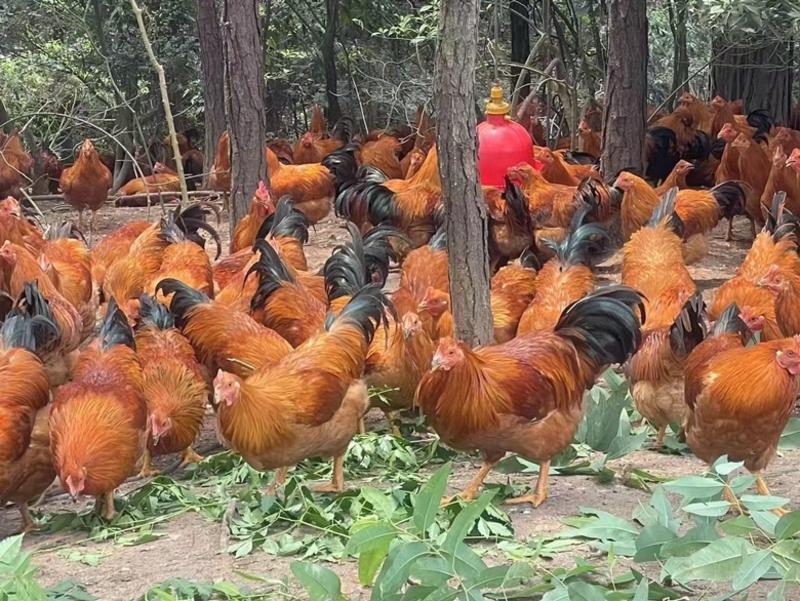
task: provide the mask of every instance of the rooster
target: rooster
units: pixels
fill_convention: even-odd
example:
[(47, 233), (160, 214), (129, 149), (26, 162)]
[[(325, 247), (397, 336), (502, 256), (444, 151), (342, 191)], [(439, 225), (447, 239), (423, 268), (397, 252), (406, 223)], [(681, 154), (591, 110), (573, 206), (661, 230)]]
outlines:
[(676, 189), (667, 193), (654, 212), (648, 226), (634, 233), (623, 248), (622, 283), (641, 291), (645, 298), (645, 318), (642, 327), (642, 345), (626, 367), (632, 387), (632, 394), (637, 409), (657, 430), (656, 446), (662, 446), (667, 427), (671, 423), (681, 424), (684, 416), (684, 406), (677, 391), (683, 387), (683, 367), (687, 355), (702, 338), (702, 300), (686, 267), (682, 255), (680, 234), (681, 222), (675, 211)]
[(197, 361), (192, 347), (174, 326), (174, 319), (165, 306), (160, 304), (151, 297), (144, 295), (140, 298), (140, 317), (135, 334), (136, 351), (142, 366), (142, 393), (148, 409), (148, 444), (140, 476), (155, 476), (159, 472), (150, 466), (151, 456), (182, 452), (181, 467), (203, 459), (191, 447), (202, 427), (209, 391), (207, 385), (208, 375)]
[(537, 271), (541, 266), (533, 253), (528, 249), (521, 256), (518, 264), (511, 264), (503, 267), (495, 273), (491, 280), (491, 307), (493, 318), (494, 339), (496, 343), (506, 342), (515, 337), (521, 317), (533, 299), (536, 291), (537, 281)]
[(28, 176), (31, 172), (33, 165), (32, 157), (23, 148), (19, 133), (15, 131), (8, 135), (0, 131), (0, 199), (9, 196), (20, 198), (20, 189), (26, 185), (29, 180)]
[(220, 436), (252, 466), (259, 470), (282, 468), (275, 481), (281, 483), (288, 467), (308, 457), (321, 456), (334, 456), (334, 468), (331, 484), (316, 489), (323, 492), (340, 492), (344, 487), (344, 453), (369, 405), (367, 389), (360, 377), (363, 373), (365, 357), (376, 328), (384, 321), (388, 301), (376, 285), (371, 285), (354, 295), (338, 316), (327, 318), (325, 331), (318, 333), (275, 365), (261, 368), (246, 379), (220, 370), (214, 381), (214, 398), (218, 408), (217, 420)]
[(594, 287), (594, 278), (591, 267), (613, 254), (613, 247), (607, 230), (598, 224), (583, 224), (588, 208), (585, 207), (573, 218), (572, 231), (560, 242), (544, 241), (555, 254), (542, 268), (536, 276), (535, 285), (536, 292), (531, 302), (521, 315), (517, 332), (519, 336), (542, 330), (552, 330), (565, 308), (591, 292)]
[(534, 493), (509, 501), (513, 503), (530, 503), (536, 507), (546, 500), (550, 460), (570, 444), (581, 419), (583, 395), (606, 365), (624, 362), (637, 348), (640, 340), (639, 323), (634, 308), (642, 302), (639, 294), (627, 288), (613, 287), (589, 296), (571, 305), (565, 310), (552, 331), (541, 331), (518, 337), (503, 344), (472, 349), (450, 338), (440, 341), (429, 371), (423, 377), (416, 392), (416, 401), (444, 443), (461, 450), (479, 449), (484, 459), (481, 469), (461, 495), (466, 501), (474, 498), (488, 473), (506, 453), (511, 452), (541, 463), (540, 476)]
[(257, 237), (257, 233), (266, 219), (275, 212), (275, 206), (270, 195), (269, 191), (263, 181), (261, 181), (251, 201), (249, 213), (242, 218), (236, 225), (230, 244), (230, 254), (232, 255), (242, 250), (251, 248)]
[(133, 473), (145, 449), (147, 409), (142, 394), (142, 374), (139, 360), (134, 349), (134, 338), (125, 316), (112, 297), (97, 340), (81, 352), (72, 381), (59, 388), (56, 392), (50, 417), (51, 445), (54, 461), (62, 486), (74, 498), (83, 494), (97, 497), (101, 516), (110, 521), (116, 514), (113, 491)]
[(91, 249), (91, 270), (93, 286), (98, 290), (102, 289), (106, 272), (109, 266), (118, 259), (127, 255), (137, 237), (152, 225), (146, 221), (131, 221), (108, 234)]
[(228, 131), (223, 131), (218, 140), (214, 162), (208, 176), (210, 189), (223, 192), (229, 192), (231, 183), (231, 161), (230, 138)]
[(108, 192), (112, 185), (112, 174), (106, 166), (101, 162), (98, 154), (91, 140), (87, 138), (83, 143), (77, 159), (73, 166), (65, 168), (61, 175), (59, 182), (65, 201), (78, 211), (79, 217), (79, 227), (84, 230), (84, 210), (88, 208), (91, 212), (90, 231), (90, 239), (92, 238), (95, 226), (96, 214), (106, 201)]
[(312, 110), (312, 115), (309, 129), (295, 144), (293, 150), (293, 161), (295, 165), (319, 163), (328, 155), (342, 146), (343, 142), (338, 139), (329, 137), (327, 123), (320, 106), (315, 104)]
[[(50, 387), (46, 370), (37, 353), (42, 346), (50, 346), (59, 336), (56, 324), (46, 315), (32, 315), (14, 308), (0, 328), (0, 377), (3, 383), (3, 393), (0, 402), (0, 471), (0, 507), (9, 501), (18, 505), (22, 518), (22, 529), (24, 533), (34, 528), (27, 503), (43, 494), (56, 477), (50, 452), (48, 423), (50, 411), (49, 400)], [(29, 285), (31, 294), (38, 294), (35, 283)]]
[[(720, 314), (711, 336), (695, 348), (687, 360), (685, 384), (685, 400), (688, 413), (685, 426), (686, 441), (697, 457), (711, 464), (724, 454), (732, 461), (743, 461), (746, 468), (755, 475), (758, 494), (771, 495), (762, 474), (776, 454), (779, 439), (795, 407), (800, 369), (800, 338), (795, 336), (761, 343), (747, 347), (743, 346), (750, 336), (749, 328), (737, 316), (738, 308), (732, 304)], [(779, 509), (775, 512), (781, 515), (786, 512)]]
[(132, 179), (119, 189), (116, 194), (117, 197), (144, 194), (156, 194), (160, 192), (179, 192), (181, 188), (180, 185), (180, 179), (176, 173), (158, 161), (153, 168), (153, 174), (142, 177)]
[(527, 248), (533, 244), (533, 238), (532, 234), (533, 226), (527, 204), (527, 200), (522, 192), (507, 176), (505, 182), (505, 189), (502, 193), (497, 189), (490, 187), (483, 187), (484, 197), (487, 205), (489, 217), (489, 242), (490, 266), (493, 272), (498, 267), (519, 256)]

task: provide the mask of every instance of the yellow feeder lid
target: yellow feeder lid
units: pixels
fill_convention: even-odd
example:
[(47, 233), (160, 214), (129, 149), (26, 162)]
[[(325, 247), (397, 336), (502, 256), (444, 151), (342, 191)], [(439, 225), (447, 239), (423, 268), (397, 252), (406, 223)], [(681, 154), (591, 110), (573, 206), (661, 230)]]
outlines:
[(490, 99), (486, 106), (485, 114), (490, 115), (507, 115), (510, 111), (510, 104), (503, 99), (503, 89), (498, 85), (496, 85), (491, 88)]

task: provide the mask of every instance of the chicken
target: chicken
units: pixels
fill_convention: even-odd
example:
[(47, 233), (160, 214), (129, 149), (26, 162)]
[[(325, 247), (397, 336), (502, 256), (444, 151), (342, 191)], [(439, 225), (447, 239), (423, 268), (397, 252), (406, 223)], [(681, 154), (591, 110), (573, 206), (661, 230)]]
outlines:
[(594, 280), (592, 266), (602, 261), (614, 252), (607, 230), (598, 224), (583, 224), (587, 209), (585, 207), (580, 213), (576, 213), (570, 233), (560, 242), (544, 241), (554, 253), (554, 257), (546, 262), (536, 276), (535, 285), (536, 291), (532, 301), (522, 313), (517, 331), (519, 337), (533, 332), (553, 330), (565, 308), (590, 293), (594, 287)]
[(59, 183), (65, 201), (78, 211), (79, 217), (79, 225), (82, 230), (85, 228), (83, 214), (85, 209), (89, 209), (91, 213), (90, 230), (90, 239), (92, 238), (95, 226), (96, 213), (103, 205), (107, 199), (108, 191), (112, 185), (112, 174), (106, 166), (100, 161), (99, 156), (91, 140), (87, 138), (83, 143), (75, 163), (70, 167), (65, 168), (60, 178)]
[(92, 281), (95, 288), (102, 289), (105, 277), (106, 271), (111, 264), (120, 258), (126, 256), (134, 242), (151, 224), (146, 221), (131, 221), (110, 233), (97, 243), (91, 250), (91, 269)]
[(387, 134), (382, 134), (375, 139), (366, 141), (361, 147), (357, 154), (357, 157), (360, 165), (365, 165), (379, 170), (389, 179), (400, 179), (404, 177), (400, 159), (400, 154), (402, 150), (401, 142), (395, 137)]
[(133, 179), (128, 182), (118, 190), (116, 196), (126, 196), (151, 193), (156, 194), (160, 192), (179, 192), (181, 188), (180, 185), (180, 179), (176, 173), (157, 161), (153, 168), (153, 174)]
[(785, 162), (785, 168), (779, 170), (773, 179), (773, 190), (776, 192), (786, 192), (786, 205), (789, 210), (796, 214), (800, 214), (800, 148), (795, 148)]
[(230, 253), (233, 254), (245, 249), (251, 248), (256, 239), (258, 232), (266, 218), (273, 214), (275, 210), (275, 206), (270, 195), (269, 191), (263, 181), (261, 181), (251, 200), (249, 213), (242, 218), (236, 225), (230, 244)]
[(412, 408), (415, 390), (423, 373), (428, 369), (434, 350), (434, 344), (417, 314), (408, 311), (398, 319), (390, 319), (388, 327), (378, 328), (370, 345), (365, 359), (364, 380), (368, 387), (382, 390), (380, 401), (373, 404), (384, 411), (394, 434), (399, 436), (400, 432), (396, 424), (396, 414), (398, 410)]
[[(761, 200), (768, 181), (772, 165), (772, 161), (768, 148), (741, 134), (731, 144), (738, 152), (739, 159), (738, 164), (739, 178), (750, 186), (744, 206), (745, 212), (751, 222), (753, 239), (756, 235), (756, 223), (762, 227), (764, 222), (761, 206)], [(732, 221), (730, 221), (728, 233), (726, 239), (730, 241)]]
[[(384, 319), (384, 314), (388, 301), (374, 284), (364, 289), (352, 298), (337, 317), (329, 320), (326, 330), (317, 334), (276, 364), (258, 370), (246, 379), (227, 372), (219, 372), (214, 381), (214, 399), (217, 406), (217, 425), (220, 436), (256, 470), (286, 468), (308, 457), (321, 456), (334, 456), (333, 478), (329, 486), (319, 487), (320, 491), (338, 492), (344, 489), (344, 453), (369, 405), (367, 390), (361, 378), (368, 348), (376, 329)], [(287, 471), (282, 469), (276, 478), (276, 484), (281, 483)]]
[(178, 452), (182, 453), (181, 467), (203, 459), (191, 448), (202, 428), (209, 391), (207, 384), (208, 374), (197, 361), (193, 348), (175, 327), (173, 318), (165, 306), (158, 303), (151, 297), (144, 295), (140, 298), (140, 317), (135, 334), (136, 351), (142, 366), (142, 394), (147, 405), (148, 419), (148, 445), (140, 475), (153, 476), (159, 473), (150, 466), (150, 457)]
[(553, 184), (547, 181), (543, 175), (527, 163), (522, 163), (509, 169), (507, 174), (511, 181), (520, 187), (528, 199), (529, 209), (535, 225), (539, 227), (568, 227), (573, 216), (580, 204), (576, 199), (577, 185), (571, 185)]
[(601, 156), (602, 140), (600, 132), (592, 130), (592, 129), (585, 119), (579, 123), (578, 132), (578, 151), (591, 155), (596, 159)]
[(655, 188), (655, 192), (660, 196), (662, 195), (672, 188), (684, 189), (688, 187), (686, 181), (686, 176), (693, 168), (692, 163), (684, 160), (680, 160), (667, 177), (660, 185)]
[(534, 146), (534, 158), (538, 161), (543, 164), (541, 173), (547, 181), (557, 184), (561, 184), (571, 186), (577, 186), (585, 177), (594, 177), (599, 178), (599, 173), (592, 164), (572, 164), (567, 162), (561, 152), (554, 152), (546, 147)]
[(319, 105), (314, 105), (309, 129), (295, 144), (293, 150), (293, 162), (297, 165), (319, 163), (330, 153), (340, 148), (343, 144), (341, 140), (329, 137), (327, 130), (327, 123)]
[(740, 177), (739, 166), (739, 148), (734, 146), (733, 143), (740, 134), (734, 125), (726, 124), (720, 131), (717, 138), (723, 140), (725, 144), (720, 161), (715, 174), (715, 182), (718, 183), (731, 180), (735, 180)]
[[(756, 478), (757, 492), (762, 495), (771, 495), (762, 474), (775, 455), (779, 439), (794, 409), (798, 391), (798, 375), (800, 371), (800, 337), (789, 337), (744, 347), (749, 331), (736, 316), (737, 308), (733, 305), (722, 312), (711, 336), (696, 348), (689, 357), (686, 367), (685, 400), (688, 413), (685, 426), (686, 442), (698, 457), (710, 464), (725, 454), (730, 461), (743, 461), (745, 466)], [(728, 490), (726, 496), (738, 504)], [(782, 515), (785, 511), (775, 510)]]
[(519, 264), (510, 264), (499, 269), (491, 279), (491, 307), (493, 320), (494, 342), (499, 343), (506, 342), (515, 337), (521, 317), (533, 299), (536, 289), (537, 268), (542, 268), (532, 251), (528, 250), (520, 258)]
[(506, 453), (511, 452), (542, 464), (535, 493), (510, 500), (514, 503), (529, 503), (538, 507), (547, 497), (547, 483), (550, 460), (570, 444), (583, 414), (582, 397), (607, 364), (624, 362), (638, 347), (640, 336), (638, 319), (633, 309), (642, 301), (638, 293), (626, 288), (611, 287), (582, 299), (565, 310), (552, 331), (542, 331), (520, 336), (504, 344), (479, 347), (473, 350), (463, 343), (450, 339), (441, 340), (429, 370), (423, 377), (416, 392), (416, 402), (428, 418), (431, 425), (445, 444), (464, 451), (479, 450), (483, 458), (482, 468), (461, 495), (466, 501), (474, 498), (488, 473)]
[(391, 179), (378, 183), (367, 181), (355, 181), (341, 190), (336, 199), (336, 214), (355, 223), (363, 233), (382, 224), (394, 226), (409, 239), (411, 248), (417, 248), (427, 243), (436, 230), (434, 212), (441, 199), (441, 185), (438, 169), (438, 154), (434, 146), (428, 153), (418, 172), (407, 179)]
[(44, 245), (44, 239), (39, 227), (26, 216), (25, 211), (17, 199), (10, 196), (0, 201), (0, 245), (7, 240), (21, 246), (24, 246), (34, 253), (39, 253)]
[(33, 164), (32, 158), (23, 148), (19, 133), (15, 130), (8, 135), (0, 131), (0, 199), (9, 196), (20, 198), (20, 189), (27, 185)]
[(692, 115), (694, 125), (696, 129), (701, 130), (707, 133), (711, 131), (714, 115), (711, 107), (690, 93), (685, 91), (678, 100), (677, 105), (685, 110)]
[(275, 364), (292, 350), (291, 345), (275, 331), (263, 326), (245, 313), (234, 311), (219, 302), (213, 301), (205, 295), (177, 280), (167, 278), (158, 284), (156, 289), (159, 293), (172, 295), (170, 310), (175, 322), (192, 346), (199, 361), (208, 368), (209, 374), (221, 369), (244, 378), (262, 366)]
[(505, 182), (505, 189), (502, 193), (494, 187), (483, 187), (484, 199), (487, 206), (489, 217), (489, 246), (490, 268), (493, 273), (496, 268), (521, 255), (523, 251), (533, 244), (533, 227), (527, 205), (527, 200), (521, 190), (506, 175)]
[(734, 118), (733, 105), (721, 96), (717, 95), (711, 100), (711, 107), (714, 114), (712, 122), (711, 129), (708, 133), (713, 137), (717, 137), (719, 133), (726, 123), (733, 125), (735, 122)]
[(761, 336), (762, 340), (769, 341), (800, 334), (800, 259), (797, 248), (798, 223), (794, 216), (784, 211), (785, 194), (779, 193), (775, 197), (764, 229), (756, 237), (750, 250), (734, 276), (719, 287), (709, 310), (709, 317), (716, 320), (729, 305), (736, 304), (744, 315), (763, 322)]
[(223, 131), (218, 141), (214, 162), (209, 174), (209, 187), (213, 190), (225, 192), (229, 192), (231, 183), (231, 153), (229, 132)]
[(51, 447), (56, 468), (62, 486), (74, 498), (82, 494), (96, 496), (101, 514), (106, 520), (112, 520), (116, 514), (113, 491), (134, 472), (145, 448), (147, 435), (147, 409), (142, 394), (142, 374), (139, 360), (134, 349), (134, 338), (125, 316), (112, 298), (97, 340), (81, 352), (72, 381), (60, 387), (56, 392), (50, 417)]
[[(48, 423), (50, 410), (48, 403), (50, 387), (45, 367), (36, 353), (41, 345), (48, 345), (59, 335), (55, 323), (43, 316), (31, 316), (11, 310), (0, 330), (0, 377), (3, 383), (3, 393), (0, 401), (0, 508), (8, 502), (16, 503), (22, 516), (22, 529), (24, 533), (34, 528), (27, 504), (44, 493), (56, 477), (50, 452)], [(30, 285), (35, 293), (35, 283)]]
[(634, 233), (623, 248), (622, 271), (622, 283), (641, 292), (645, 299), (645, 317), (642, 327), (642, 344), (626, 368), (636, 409), (657, 429), (656, 446), (662, 446), (667, 427), (671, 423), (682, 424), (685, 408), (680, 395), (683, 384), (683, 365), (689, 352), (702, 338), (702, 300), (683, 260), (679, 218), (675, 210), (676, 189), (672, 189), (657, 206), (648, 225)]

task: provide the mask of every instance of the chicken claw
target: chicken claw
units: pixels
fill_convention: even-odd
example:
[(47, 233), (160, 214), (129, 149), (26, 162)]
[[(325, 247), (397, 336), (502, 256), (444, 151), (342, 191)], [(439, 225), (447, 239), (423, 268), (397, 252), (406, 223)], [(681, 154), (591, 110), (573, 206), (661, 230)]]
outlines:
[(26, 534), (34, 529), (34, 524), (31, 516), (29, 510), (27, 503), (20, 503), (18, 506), (21, 515), (22, 521), (22, 527), (19, 534)]
[(272, 483), (266, 488), (265, 493), (270, 496), (276, 496), (277, 491), (279, 487), (282, 487), (286, 480), (288, 474), (289, 468), (287, 467), (283, 467), (276, 470), (274, 479)]
[(194, 463), (198, 463), (202, 462), (204, 458), (195, 451), (190, 446), (185, 449), (182, 453), (180, 467), (185, 467), (190, 464)]
[(152, 466), (151, 459), (151, 455), (150, 450), (146, 449), (143, 455), (143, 463), (140, 471), (137, 477), (141, 479), (158, 476), (161, 472), (157, 469)]
[(100, 510), (100, 514), (102, 518), (109, 522), (113, 521), (117, 514), (114, 502), (114, 496), (113, 491), (106, 493), (101, 497), (97, 497), (97, 506)]
[(539, 507), (548, 497), (548, 486), (550, 461), (545, 461), (540, 464), (540, 471), (536, 486), (535, 493), (505, 500), (505, 503), (510, 505), (530, 503), (535, 508)]
[(457, 498), (467, 502), (472, 501), (477, 495), (485, 479), (497, 463), (497, 461), (492, 461), (484, 460), (479, 470), (464, 490), (460, 494), (455, 497), (446, 497), (442, 499), (440, 506), (445, 506), (451, 504)]
[[(771, 496), (771, 493), (763, 477), (760, 473), (753, 473), (756, 478), (756, 490), (759, 495), (766, 496)], [(789, 513), (789, 511), (783, 508), (776, 508), (772, 510), (772, 513), (780, 517), (781, 517)]]
[(723, 499), (729, 502), (736, 513), (743, 516), (744, 511), (739, 501), (735, 495), (732, 489), (729, 485), (726, 485), (723, 490)]
[(332, 481), (329, 483), (322, 483), (312, 486), (311, 489), (313, 492), (326, 493), (338, 493), (344, 491), (344, 455), (343, 454), (334, 458), (333, 472)]

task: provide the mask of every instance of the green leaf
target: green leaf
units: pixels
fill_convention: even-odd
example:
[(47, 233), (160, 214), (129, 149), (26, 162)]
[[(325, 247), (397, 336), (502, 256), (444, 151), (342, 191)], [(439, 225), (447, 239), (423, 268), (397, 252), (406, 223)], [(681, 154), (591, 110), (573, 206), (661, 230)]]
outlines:
[(341, 591), (341, 583), (339, 577), (331, 570), (318, 564), (302, 561), (293, 561), (290, 566), (291, 571), (305, 589), (309, 596), (310, 601), (338, 601), (342, 598)]
[(713, 501), (707, 502), (694, 503), (684, 506), (683, 510), (690, 514), (705, 517), (711, 517), (718, 518), (727, 514), (731, 506), (728, 501)]
[(778, 449), (793, 449), (800, 448), (800, 418), (795, 417), (791, 417), (788, 422), (779, 440)]
[(766, 598), (767, 601), (785, 601), (785, 584), (781, 581), (769, 592)]
[(782, 540), (775, 544), (771, 549), (773, 561), (781, 575), (785, 575), (800, 568), (800, 542), (795, 539)]
[(635, 594), (632, 601), (648, 601), (649, 597), (649, 585), (647, 580), (643, 578), (639, 583), (639, 584), (636, 588)]
[(605, 601), (604, 589), (586, 582), (578, 580), (569, 584), (567, 588), (569, 601)]
[(774, 537), (775, 530), (779, 517), (770, 511), (756, 510), (751, 510), (750, 516), (758, 527), (769, 535)]
[(718, 459), (711, 467), (713, 471), (722, 476), (727, 476), (743, 466), (745, 462), (734, 462), (728, 461), (727, 456), (723, 456)]
[(396, 593), (407, 579), (414, 564), (420, 559), (429, 555), (428, 547), (420, 542), (403, 542), (391, 548), (376, 581), (371, 597), (372, 601), (379, 601), (389, 595)]
[(775, 536), (780, 540), (793, 538), (800, 530), (800, 511), (794, 511), (781, 517), (775, 527)]
[(660, 524), (656, 523), (642, 529), (636, 541), (636, 553), (634, 556), (634, 561), (639, 562), (653, 561), (660, 557), (660, 550), (665, 544), (677, 539), (677, 535), (671, 530)]
[(373, 487), (366, 486), (361, 488), (360, 493), (363, 499), (372, 505), (378, 517), (388, 518), (395, 512), (395, 504), (391, 496)]
[[(609, 445), (607, 452), (606, 460), (611, 461), (622, 457), (642, 447), (647, 438), (647, 433), (643, 432), (636, 435), (630, 435), (626, 434), (616, 436)], [(623, 411), (622, 415), (626, 415)]]
[(732, 536), (746, 537), (753, 533), (758, 528), (750, 516), (741, 515), (720, 523), (720, 529), (726, 534)]
[(721, 538), (687, 557), (671, 557), (664, 566), (664, 571), (670, 575), (674, 581), (684, 584), (697, 580), (708, 580), (716, 582), (732, 580), (736, 575), (742, 564), (744, 557), (753, 551), (752, 545), (742, 538)]
[(774, 509), (779, 508), (785, 505), (789, 502), (789, 499), (775, 496), (755, 495), (744, 495), (739, 499), (749, 511), (770, 511)]
[(716, 479), (697, 476), (686, 476), (664, 484), (663, 486), (669, 491), (681, 495), (685, 500), (706, 499), (710, 498), (720, 493), (724, 489), (724, 484), (720, 481)]
[(422, 487), (416, 496), (413, 517), (413, 522), (419, 533), (424, 535), (435, 520), (440, 507), (441, 501), (447, 486), (447, 482), (451, 472), (452, 466), (448, 463), (443, 466), (433, 474), (426, 484)]
[(362, 522), (353, 526), (353, 533), (345, 548), (346, 555), (354, 555), (373, 550), (387, 545), (398, 536), (398, 531), (396, 527), (384, 522), (379, 522), (370, 524)]
[(740, 567), (732, 582), (733, 590), (740, 591), (746, 589), (756, 582), (772, 568), (773, 564), (769, 550), (763, 549), (749, 555), (745, 558)]
[(484, 492), (478, 499), (462, 508), (449, 527), (448, 532), (442, 547), (447, 551), (454, 552), (457, 545), (464, 540), (476, 521), (490, 503), (497, 492), (493, 490)]

